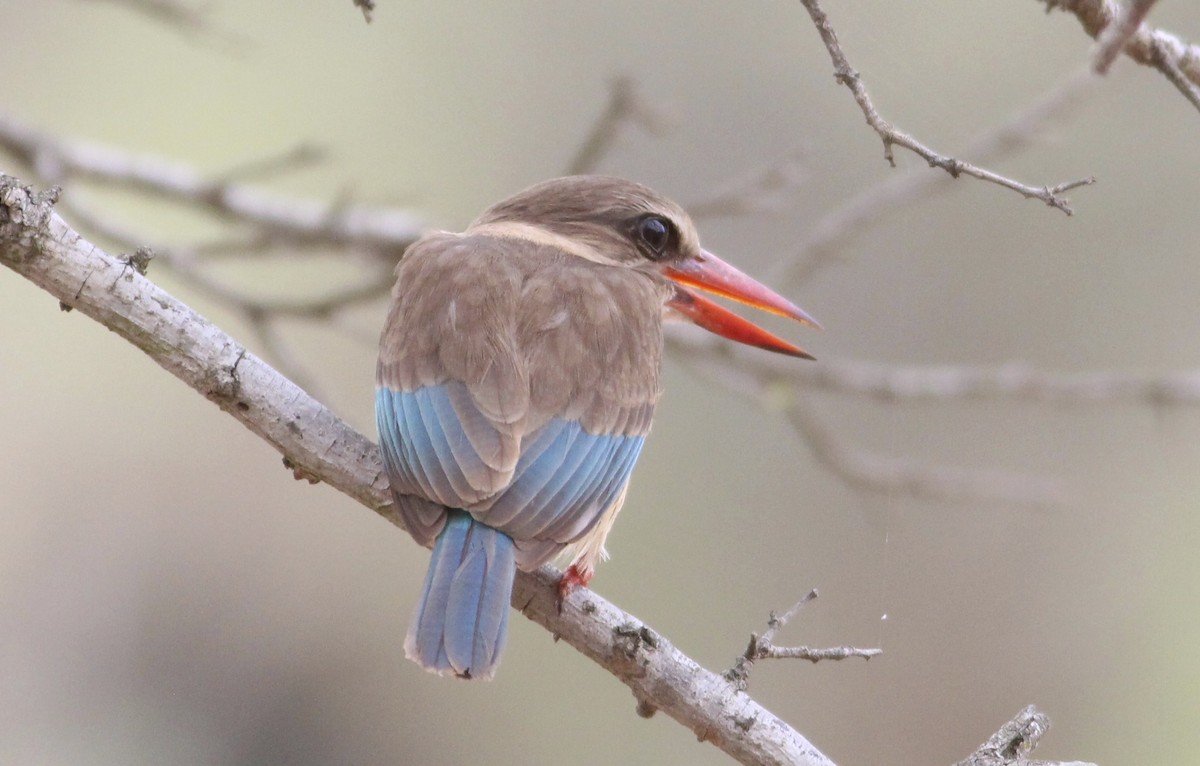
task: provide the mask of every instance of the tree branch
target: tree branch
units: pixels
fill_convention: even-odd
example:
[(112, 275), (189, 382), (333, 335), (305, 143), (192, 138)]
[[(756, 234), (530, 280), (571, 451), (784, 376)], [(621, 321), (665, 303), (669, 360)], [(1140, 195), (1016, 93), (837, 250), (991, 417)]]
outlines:
[[(920, 167), (896, 175), (892, 174), (865, 189), (825, 214), (811, 226), (797, 250), (795, 257), (783, 263), (780, 269), (790, 284), (797, 285), (811, 278), (820, 271), (842, 259), (841, 251), (847, 243), (896, 210), (914, 207), (939, 192), (948, 190), (953, 179), (945, 175), (925, 173)], [(1028, 146), (1047, 131), (1048, 126), (1082, 102), (1085, 96), (1094, 92), (1098, 80), (1086, 69), (1082, 68), (1062, 80), (1032, 102), (1013, 113), (997, 126), (987, 129), (967, 144), (962, 152), (981, 162), (993, 162)]]
[[(51, 210), (59, 189), (39, 194), (0, 173), (0, 262), (56, 297), (65, 310), (77, 309), (147, 353), (155, 362), (227, 412), (283, 455), (285, 465), (296, 477), (325, 482), (399, 526), (399, 518), (392, 510), (377, 446), (221, 330), (143, 276), (148, 253), (117, 259), (84, 239)], [(832, 762), (797, 732), (726, 679), (703, 668), (640, 621), (584, 587), (575, 592), (559, 608), (558, 571), (548, 566), (531, 573), (518, 572), (512, 602), (522, 613), (609, 671), (633, 691), (640, 714), (648, 716), (660, 709), (743, 764), (833, 766)], [(1031, 749), (1046, 728), (1044, 717), (1029, 707), (1022, 715), (1038, 724), (1035, 731), (1016, 719), (980, 749), (1005, 756)], [(1009, 760), (971, 761), (1006, 765)], [(1008, 745), (991, 747), (1001, 735)]]
[(1093, 59), (1093, 71), (1099, 74), (1105, 75), (1129, 39), (1135, 34), (1157, 0), (1130, 0), (1121, 9), (1114, 20), (1109, 24), (1097, 38), (1097, 46)]
[(1095, 766), (1082, 762), (1054, 762), (1030, 760), (1025, 755), (1034, 749), (1050, 728), (1050, 720), (1033, 706), (1028, 706), (1006, 723), (973, 753), (954, 766), (1053, 766)]
[(1117, 51), (1122, 52), (1137, 63), (1154, 68), (1164, 75), (1194, 107), (1200, 110), (1200, 46), (1186, 43), (1174, 34), (1150, 27), (1140, 22), (1154, 4), (1145, 0), (1132, 0), (1124, 10), (1112, 0), (1038, 0), (1046, 5), (1047, 11), (1060, 10), (1074, 14), (1088, 35), (1098, 40), (1098, 48), (1093, 64), (1095, 71), (1102, 73), (1106, 71)]
[(874, 106), (859, 73), (849, 64), (834, 30), (817, 0), (801, 0), (802, 5), (806, 8), (831, 57), (834, 68), (835, 79), (849, 88), (870, 126), (879, 136), (883, 143), (885, 159), (894, 167), (895, 163), (892, 147), (898, 145), (920, 156), (932, 167), (940, 168), (955, 178), (966, 175), (1014, 190), (1026, 198), (1034, 198), (1069, 215), (1073, 212), (1062, 193), (1095, 182), (1092, 177), (1061, 183), (1054, 186), (1034, 187), (964, 161), (938, 153), (883, 119)]
[[(144, 277), (126, 259), (116, 258), (82, 238), (51, 210), (58, 191), (38, 195), (8, 176), (0, 175), (0, 261), (57, 298), (66, 309), (78, 309), (147, 353), (159, 365), (210, 400), (280, 452), (297, 477), (323, 481), (399, 526), (399, 518), (391, 509), (386, 480), (376, 446), (217, 327)], [(832, 762), (790, 726), (720, 676), (701, 667), (644, 624), (586, 588), (571, 594), (559, 612), (557, 583), (561, 573), (549, 566), (532, 573), (518, 573), (512, 602), (523, 614), (605, 668), (630, 688), (645, 715), (659, 709), (744, 764), (832, 766)]]
[(375, 0), (352, 0), (354, 5), (362, 11), (365, 21), (369, 24), (372, 20), (372, 15), (376, 7)]
[(565, 170), (565, 175), (576, 175), (594, 173), (603, 160), (609, 155), (629, 127), (639, 127), (653, 135), (664, 135), (671, 121), (670, 117), (641, 95), (634, 80), (627, 76), (617, 76), (610, 84), (609, 100), (605, 109), (596, 120), (573, 158), (569, 161)]
[(817, 589), (812, 589), (781, 616), (772, 611), (769, 617), (767, 630), (763, 634), (752, 633), (746, 650), (735, 660), (735, 664), (724, 673), (724, 677), (737, 685), (738, 689), (745, 691), (748, 686), (750, 672), (755, 662), (762, 659), (803, 659), (815, 663), (826, 660), (838, 661), (853, 657), (868, 659), (883, 654), (880, 648), (865, 649), (849, 646), (818, 648), (804, 646), (780, 647), (773, 644), (775, 634), (811, 602), (818, 597)]
[(235, 169), (224, 178), (209, 179), (188, 165), (145, 156), (137, 156), (91, 143), (66, 141), (41, 133), (0, 113), (0, 147), (31, 168), (47, 182), (60, 184), (71, 178), (102, 181), (112, 188), (124, 188), (195, 206), (225, 220), (251, 224), (268, 232), (277, 239), (308, 244), (354, 246), (391, 253), (394, 258), (421, 235), (425, 227), (419, 217), (407, 211), (354, 205), (325, 204), (277, 197), (230, 180), (244, 171)]
[(823, 360), (817, 365), (789, 365), (767, 355), (743, 353), (724, 341), (675, 332), (668, 339), (669, 348), (686, 359), (722, 358), (758, 387), (774, 384), (791, 384), (804, 390), (865, 397), (886, 403), (997, 399), (1069, 406), (1122, 402), (1153, 406), (1200, 406), (1200, 369), (1160, 373), (1138, 373), (1107, 370), (1063, 373), (1042, 370), (1020, 362), (997, 366), (902, 366), (855, 360)]

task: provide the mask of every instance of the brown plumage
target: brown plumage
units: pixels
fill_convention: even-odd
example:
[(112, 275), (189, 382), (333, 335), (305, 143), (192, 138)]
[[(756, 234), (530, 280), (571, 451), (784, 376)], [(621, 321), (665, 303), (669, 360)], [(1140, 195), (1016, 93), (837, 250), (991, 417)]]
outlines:
[(435, 233), (414, 244), (399, 263), (391, 307), (380, 343), (377, 405), (381, 442), (396, 504), (412, 535), (425, 545), (437, 542), (425, 590), (405, 646), (409, 655), (428, 669), (472, 677), (491, 676), (502, 649), (513, 565), (532, 569), (572, 544), (579, 549), (570, 571), (585, 583), (602, 551), (604, 538), (625, 497), (625, 489), (660, 395), (663, 314), (678, 312), (714, 332), (793, 355), (805, 354), (701, 297), (690, 288), (698, 286), (807, 321), (801, 311), (701, 249), (694, 226), (682, 209), (644, 186), (615, 178), (573, 177), (538, 184), (488, 209), (463, 234)]

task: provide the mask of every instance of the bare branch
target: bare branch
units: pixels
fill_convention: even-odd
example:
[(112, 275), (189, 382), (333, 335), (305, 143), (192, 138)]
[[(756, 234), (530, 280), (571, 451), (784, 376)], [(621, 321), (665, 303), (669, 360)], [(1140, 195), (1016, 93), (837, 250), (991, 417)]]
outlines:
[(824, 660), (838, 661), (853, 657), (868, 659), (882, 654), (882, 650), (877, 648), (864, 649), (851, 646), (843, 646), (823, 648), (814, 648), (805, 646), (787, 647), (778, 647), (760, 640), (756, 648), (756, 656), (761, 659), (801, 659), (810, 661), (814, 663)]
[(1035, 509), (1060, 507), (1066, 504), (1066, 492), (1059, 481), (1009, 471), (942, 466), (876, 454), (852, 448), (842, 443), (809, 406), (796, 402), (786, 411), (789, 420), (810, 446), (816, 459), (851, 487), (886, 495), (904, 495), (959, 503), (989, 500)]
[[(795, 285), (810, 278), (824, 268), (839, 261), (839, 252), (853, 238), (859, 236), (888, 212), (911, 207), (935, 194), (949, 189), (953, 179), (917, 168), (887, 177), (838, 206), (817, 221), (801, 244), (795, 257), (785, 262), (786, 279)], [(1044, 133), (1049, 125), (1080, 104), (1086, 95), (1095, 92), (1098, 80), (1088, 69), (1082, 68), (1057, 84), (1029, 105), (1017, 111), (996, 127), (987, 130), (969, 143), (963, 153), (981, 162), (997, 160), (1015, 153), (1033, 142)]]
[(1163, 40), (1154, 40), (1151, 44), (1151, 62), (1180, 92), (1196, 109), (1200, 110), (1200, 87), (1189, 78), (1182, 69), (1178, 55)]
[(177, 0), (107, 0), (108, 2), (128, 8), (168, 27), (188, 33), (204, 31), (207, 27), (207, 23), (201, 10)]
[[(1102, 57), (1109, 57), (1108, 46), (1114, 46), (1137, 63), (1154, 68), (1163, 74), (1196, 108), (1200, 110), (1200, 46), (1186, 43), (1176, 35), (1139, 23), (1154, 3), (1144, 0), (1131, 0), (1130, 7), (1121, 12), (1119, 5), (1111, 0), (1038, 0), (1045, 4), (1048, 12), (1056, 9), (1074, 14), (1088, 35), (1100, 41), (1095, 63), (1097, 71), (1106, 71), (1100, 68)], [(1106, 31), (1111, 28), (1112, 39), (1123, 38), (1123, 42), (1108, 42)], [(1129, 19), (1117, 18), (1119, 13), (1129, 14)], [(1128, 31), (1121, 25), (1131, 25), (1134, 31)]]
[(668, 340), (669, 346), (694, 369), (744, 396), (769, 401), (771, 406), (784, 412), (800, 436), (811, 448), (816, 459), (849, 486), (875, 493), (920, 497), (955, 502), (989, 500), (1033, 508), (1053, 508), (1066, 504), (1066, 494), (1060, 482), (1016, 472), (972, 469), (927, 464), (907, 459), (889, 457), (854, 448), (843, 443), (801, 398), (804, 380), (824, 380), (824, 367), (837, 367), (837, 362), (823, 362), (819, 365), (779, 367), (774, 360), (749, 359), (721, 341), (695, 340), (673, 333)]
[(804, 164), (804, 150), (794, 149), (779, 159), (750, 170), (717, 186), (705, 198), (693, 201), (685, 206), (693, 220), (719, 216), (738, 216), (762, 212), (774, 212), (783, 208), (788, 197), (807, 181), (808, 171)]
[(362, 11), (365, 21), (369, 24), (372, 20), (372, 14), (376, 8), (375, 0), (353, 0), (353, 4)]
[(781, 616), (777, 616), (773, 611), (768, 618), (768, 629), (762, 635), (762, 640), (772, 641), (776, 632), (787, 624), (793, 619), (810, 603), (816, 600), (820, 596), (815, 587), (802, 597)]
[(673, 332), (668, 339), (668, 346), (679, 355), (692, 361), (723, 358), (741, 374), (742, 393), (756, 395), (767, 385), (791, 384), (802, 390), (867, 397), (885, 403), (997, 399), (1068, 406), (1124, 402), (1152, 406), (1194, 406), (1200, 404), (1200, 369), (1155, 374), (1102, 371), (1056, 374), (1020, 362), (999, 366), (903, 366), (851, 360), (823, 360), (817, 365), (794, 365), (766, 355), (745, 353), (720, 340)]
[(67, 142), (38, 132), (0, 114), (0, 147), (28, 166), (48, 182), (61, 184), (72, 178), (101, 181), (112, 187), (121, 187), (190, 205), (227, 220), (249, 223), (270, 232), (276, 239), (359, 247), (397, 255), (420, 236), (424, 228), (420, 217), (407, 211), (351, 205), (332, 205), (276, 197), (234, 182), (207, 178), (187, 165), (151, 157), (135, 156), (95, 144)]
[(835, 72), (835, 79), (849, 88), (872, 129), (879, 135), (883, 143), (885, 159), (894, 167), (895, 163), (892, 147), (898, 145), (922, 157), (930, 166), (942, 169), (954, 178), (966, 175), (1014, 190), (1026, 198), (1036, 199), (1067, 214), (1073, 214), (1068, 201), (1062, 194), (1075, 188), (1093, 183), (1095, 179), (1091, 177), (1062, 183), (1052, 186), (1033, 187), (964, 161), (938, 153), (892, 125), (881, 117), (871, 101), (859, 73), (851, 67), (841, 47), (836, 34), (817, 0), (801, 0), (813, 21), (831, 57)]
[(1096, 766), (1083, 762), (1055, 762), (1030, 760), (1025, 755), (1036, 748), (1043, 736), (1048, 732), (1050, 725), (1048, 718), (1031, 705), (1022, 710), (1011, 720), (1005, 724), (973, 753), (954, 766), (1056, 766)]
[(208, 9), (180, 0), (103, 0), (116, 5), (120, 5), (150, 20), (189, 38), (196, 38), (206, 36), (211, 39), (219, 39), (230, 45), (240, 46), (246, 44), (247, 40), (234, 30), (216, 27), (209, 18)]
[(1104, 30), (1097, 39), (1097, 46), (1094, 54), (1092, 68), (1098, 74), (1106, 74), (1124, 46), (1137, 30), (1157, 0), (1128, 0), (1118, 13), (1116, 17)]
[[(88, 315), (147, 353), (154, 361), (224, 410), (279, 451), (292, 471), (299, 477), (322, 480), (398, 525), (400, 520), (391, 508), (386, 479), (376, 446), (236, 341), (123, 262), (83, 239), (49, 208), (57, 194), (37, 195), (11, 178), (0, 176), (0, 262), (40, 286), (66, 306)], [(742, 763), (814, 766), (832, 766), (831, 762), (799, 733), (718, 675), (704, 669), (640, 621), (583, 587), (559, 606), (558, 585), (561, 573), (549, 566), (532, 573), (518, 573), (512, 603), (528, 617), (608, 670), (632, 690), (643, 712), (660, 709)]]
[(768, 628), (761, 636), (752, 633), (746, 650), (735, 661), (734, 665), (723, 676), (743, 691), (747, 689), (750, 672), (754, 663), (762, 659), (805, 659), (814, 663), (824, 660), (838, 661), (851, 657), (869, 659), (882, 653), (881, 649), (863, 649), (847, 646), (824, 648), (813, 648), (804, 646), (790, 647), (778, 647), (773, 645), (774, 634), (819, 595), (814, 588), (798, 601), (781, 618), (772, 611), (768, 620)]
[(625, 75), (612, 80), (608, 105), (595, 122), (576, 154), (568, 164), (566, 171), (567, 175), (585, 174), (594, 172), (616, 145), (627, 126), (637, 126), (653, 135), (662, 135), (671, 121), (656, 105), (652, 105), (641, 96), (633, 79)]

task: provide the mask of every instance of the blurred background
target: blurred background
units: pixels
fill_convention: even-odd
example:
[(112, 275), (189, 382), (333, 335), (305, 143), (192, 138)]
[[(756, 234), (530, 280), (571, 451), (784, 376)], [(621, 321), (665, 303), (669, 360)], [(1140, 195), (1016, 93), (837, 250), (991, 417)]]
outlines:
[[(1017, 151), (981, 164), (1039, 186), (1095, 174), (1098, 184), (1072, 192), (1073, 218), (977, 180), (945, 181), (904, 207), (882, 208), (833, 251), (834, 260), (805, 278), (797, 254), (818, 223), (861, 194), (908, 171), (935, 174), (903, 151), (891, 170), (798, 2), (404, 2), (383, 0), (370, 26), (349, 3), (204, 2), (201, 26), (173, 24), (120, 2), (0, 2), (0, 116), (49, 135), (177, 161), (213, 178), (305, 145), (325, 150), (322, 161), (238, 180), (283, 198), (407, 208), (430, 226), (459, 229), (491, 202), (565, 169), (608, 103), (612, 78), (624, 74), (667, 124), (659, 135), (629, 129), (598, 169), (643, 181), (685, 204), (707, 200), (732, 180), (785, 161), (792, 184), (772, 197), (775, 209), (700, 220), (705, 245), (790, 296), (826, 324), (825, 333), (772, 324), (823, 361), (971, 368), (1017, 362), (1053, 373), (1167, 374), (1197, 368), (1200, 116), (1158, 73), (1121, 59), (1104, 81), (1063, 86), (1088, 60), (1091, 43), (1074, 19), (1032, 2), (828, 2), (826, 10), (883, 115), (933, 147), (952, 154), (1064, 86), (1058, 115)], [(1036, 703), (1055, 724), (1037, 757), (1114, 764), (1193, 762), (1199, 749), (1200, 411), (1139, 397), (1055, 404), (1007, 396), (888, 403), (839, 392), (803, 393), (809, 412), (845, 449), (919, 465), (1001, 471), (1010, 489), (1059, 482), (1062, 502), (1034, 505), (985, 494), (951, 500), (847, 484), (782, 413), (778, 391), (728, 386), (677, 354), (667, 366), (667, 395), (594, 587), (711, 669), (726, 669), (773, 610), (784, 610), (813, 586), (822, 596), (776, 637), (779, 644), (880, 646), (885, 654), (868, 662), (758, 664), (749, 691), (839, 763), (953, 764), (1028, 703)], [(642, 721), (625, 686), (517, 615), (497, 681), (472, 685), (429, 676), (403, 658), (401, 641), (429, 555), (403, 533), (329, 488), (293, 481), (274, 451), (111, 333), (7, 271), (0, 273), (0, 764), (727, 763), (725, 756), (664, 716)], [(276, 327), (323, 400), (357, 428), (373, 435), (374, 340), (386, 302), (357, 305), (338, 326), (298, 319)], [(219, 263), (213, 277), (251, 296), (310, 297), (352, 278), (353, 265), (305, 252)], [(156, 247), (203, 240), (221, 227), (187, 208), (93, 183), (67, 191)], [(150, 277), (265, 355), (242, 314), (172, 271), (151, 266)], [(1163, 1), (1149, 21), (1184, 37), (1200, 37), (1200, 6)], [(35, 181), (32, 169), (0, 153), (0, 169)]]

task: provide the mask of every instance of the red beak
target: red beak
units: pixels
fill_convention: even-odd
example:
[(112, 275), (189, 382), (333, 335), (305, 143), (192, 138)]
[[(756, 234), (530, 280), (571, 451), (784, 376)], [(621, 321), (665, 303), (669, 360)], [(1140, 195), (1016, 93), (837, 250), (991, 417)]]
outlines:
[(819, 323), (798, 307), (775, 292), (709, 252), (702, 250), (699, 256), (671, 264), (665, 268), (663, 273), (677, 284), (676, 294), (667, 304), (701, 327), (716, 334), (747, 345), (802, 358), (813, 359), (806, 351), (785, 341), (721, 306), (688, 287), (694, 287), (741, 302), (756, 308), (790, 318), (820, 329)]

